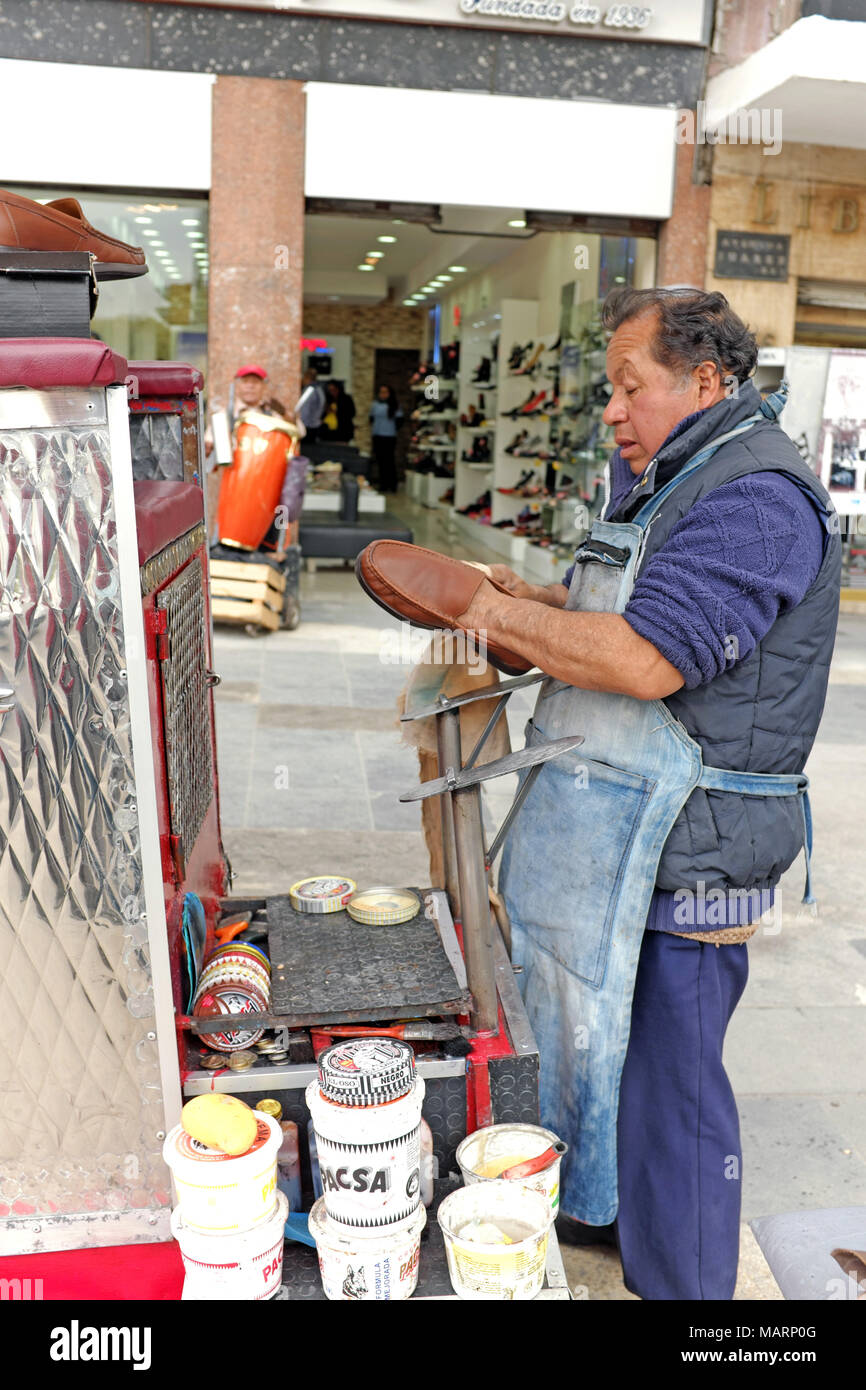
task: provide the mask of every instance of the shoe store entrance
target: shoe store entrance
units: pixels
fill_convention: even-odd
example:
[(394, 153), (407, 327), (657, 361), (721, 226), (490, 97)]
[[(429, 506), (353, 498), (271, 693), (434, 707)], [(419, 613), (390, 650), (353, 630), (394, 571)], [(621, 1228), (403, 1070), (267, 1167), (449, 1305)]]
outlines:
[(350, 419), (354, 444), (371, 459), (370, 480), (383, 491), (400, 490), (426, 507), (451, 509), (456, 524), (478, 541), (512, 559), (514, 548), (570, 552), (579, 526), (601, 505), (601, 474), (612, 445), (601, 417), (607, 398), (604, 345), (599, 316), (601, 300), (616, 285), (651, 286), (655, 273), (655, 223), (622, 219), (617, 226), (579, 214), (535, 214), (521, 208), (306, 198), (303, 365), (314, 369), (329, 398), (319, 442), (344, 440)]

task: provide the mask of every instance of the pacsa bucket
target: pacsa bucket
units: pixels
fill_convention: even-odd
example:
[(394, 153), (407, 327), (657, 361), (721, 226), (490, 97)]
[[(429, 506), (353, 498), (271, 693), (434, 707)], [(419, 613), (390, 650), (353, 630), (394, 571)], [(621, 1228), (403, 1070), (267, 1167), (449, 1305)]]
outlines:
[[(560, 1142), (557, 1135), (541, 1127), (525, 1124), (500, 1124), (481, 1129), (466, 1137), (457, 1148), (456, 1156), (465, 1185), (500, 1179), (500, 1172), (505, 1168), (540, 1155), (552, 1145)], [(553, 1218), (558, 1215), (559, 1207), (561, 1158), (557, 1157), (553, 1164), (543, 1172), (521, 1179), (507, 1179), (547, 1196)]]
[[(438, 1221), (443, 1232), (452, 1287), (459, 1297), (468, 1300), (503, 1300), (526, 1301), (535, 1298), (543, 1286), (549, 1233), (552, 1220), (549, 1201), (545, 1195), (506, 1180), (491, 1180), (458, 1189), (443, 1200), (438, 1211)], [(461, 1238), (462, 1229), (475, 1220), (493, 1223), (512, 1233), (512, 1244), (504, 1241), (480, 1243)], [(524, 1238), (517, 1238), (521, 1229), (526, 1231)]]
[(354, 1107), (334, 1102), (322, 1096), (318, 1081), (311, 1082), (305, 1093), (315, 1130), (324, 1201), (329, 1216), (340, 1227), (363, 1237), (377, 1237), (386, 1229), (409, 1224), (420, 1206), (420, 1120), (425, 1088), (423, 1079), (416, 1078), (408, 1094), (398, 1099), (365, 1107)]
[(324, 1200), (320, 1197), (309, 1214), (309, 1229), (316, 1242), (323, 1287), (327, 1298), (332, 1301), (389, 1301), (409, 1299), (417, 1284), (420, 1253), (420, 1239), (426, 1220), (426, 1210), (420, 1205), (409, 1224), (395, 1231), (379, 1232), (375, 1238), (347, 1233), (335, 1225), (328, 1215)]
[(280, 1191), (272, 1217), (248, 1231), (229, 1234), (203, 1234), (187, 1226), (178, 1206), (171, 1215), (171, 1234), (179, 1242), (185, 1270), (183, 1300), (220, 1300), (259, 1301), (272, 1297), (281, 1286), (285, 1227), (288, 1211), (288, 1200)]
[(256, 1112), (258, 1129), (255, 1141), (243, 1155), (231, 1156), (206, 1146), (186, 1133), (180, 1124), (170, 1131), (164, 1143), (163, 1158), (172, 1171), (177, 1192), (180, 1216), (186, 1228), (206, 1235), (229, 1234), (248, 1230), (273, 1218), (276, 1200), (276, 1161), (283, 1135), (277, 1120), (267, 1114)]

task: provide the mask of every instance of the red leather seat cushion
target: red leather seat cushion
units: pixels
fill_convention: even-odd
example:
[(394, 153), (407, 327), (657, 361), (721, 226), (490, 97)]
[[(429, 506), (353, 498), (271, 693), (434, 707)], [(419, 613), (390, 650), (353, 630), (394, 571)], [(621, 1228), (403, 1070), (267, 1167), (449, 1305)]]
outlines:
[(56, 387), (100, 387), (124, 381), (127, 375), (127, 361), (101, 341), (84, 338), (0, 338), (0, 387), (27, 387), (38, 390)]
[(202, 489), (193, 483), (159, 480), (141, 480), (134, 483), (139, 562), (140, 566), (172, 542), (203, 521), (204, 515)]
[(190, 396), (203, 390), (204, 381), (202, 373), (196, 368), (186, 363), (163, 361), (129, 361), (127, 373), (137, 381), (137, 395), (142, 396)]

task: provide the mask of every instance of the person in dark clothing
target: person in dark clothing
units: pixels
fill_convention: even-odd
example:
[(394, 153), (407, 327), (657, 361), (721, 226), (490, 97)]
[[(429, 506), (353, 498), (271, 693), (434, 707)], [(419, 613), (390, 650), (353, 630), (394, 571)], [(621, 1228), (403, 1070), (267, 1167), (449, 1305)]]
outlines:
[(371, 427), (373, 456), (377, 471), (377, 486), (384, 492), (396, 492), (398, 483), (395, 456), (398, 431), (403, 419), (403, 413), (393, 389), (381, 384), (370, 407), (369, 416)]
[(318, 438), (323, 441), (350, 443), (354, 435), (356, 408), (352, 398), (345, 390), (341, 381), (330, 381), (326, 387), (326, 405)]
[[(732, 1299), (737, 1279), (742, 1161), (736, 1101), (721, 1058), (725, 1032), (748, 978), (748, 942), (772, 906), (781, 874), (805, 844), (809, 903), (808, 850), (811, 834), (803, 771), (824, 705), (838, 609), (841, 550), (831, 500), (777, 422), (786, 390), (763, 399), (750, 378), (758, 358), (755, 338), (718, 292), (623, 289), (612, 292), (603, 308), (611, 395), (602, 418), (615, 431), (606, 508), (562, 583), (538, 586), (496, 563), (480, 586), (456, 624), (536, 665), (563, 687), (543, 694), (534, 720), (548, 739), (576, 729), (583, 735), (581, 781), (547, 764), (526, 799), (507, 842), (499, 886), (512, 922), (513, 952), (541, 1056), (541, 1122), (572, 1144), (562, 1177), (560, 1233), (578, 1243), (617, 1239), (627, 1288), (644, 1299)], [(666, 738), (664, 774), (692, 758), (646, 864), (629, 856), (654, 787)], [(595, 1185), (600, 1163), (574, 1165), (572, 1158), (590, 1124), (603, 1136), (607, 1182)], [(605, 1013), (606, 991), (630, 924), (629, 969)], [(583, 889), (596, 864), (595, 893), (609, 893), (608, 914), (584, 929), (595, 907)], [(599, 827), (583, 865), (571, 866), (578, 825)], [(617, 913), (630, 874), (640, 885), (629, 919)], [(786, 795), (767, 793), (775, 781), (786, 783)], [(637, 766), (622, 771), (638, 741)]]

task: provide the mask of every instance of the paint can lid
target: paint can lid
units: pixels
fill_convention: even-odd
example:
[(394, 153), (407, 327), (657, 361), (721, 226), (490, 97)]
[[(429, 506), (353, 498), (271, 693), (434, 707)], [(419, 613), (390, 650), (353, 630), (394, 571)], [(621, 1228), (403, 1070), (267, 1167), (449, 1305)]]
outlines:
[(320, 1054), (318, 1061), (320, 1091), (328, 1100), (349, 1106), (372, 1106), (400, 1098), (411, 1091), (415, 1078), (415, 1058), (411, 1046), (395, 1038), (364, 1038), (342, 1041), (333, 1045)]
[(355, 881), (340, 875), (330, 875), (313, 877), (298, 881), (289, 888), (290, 904), (298, 911), (318, 913), (328, 913), (343, 910), (358, 887)]
[(347, 905), (348, 914), (358, 923), (372, 925), (396, 925), (409, 921), (421, 911), (421, 904), (417, 895), (407, 889), (387, 886), (377, 886), (356, 892)]

